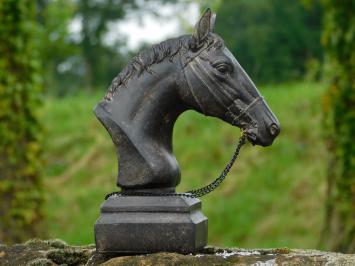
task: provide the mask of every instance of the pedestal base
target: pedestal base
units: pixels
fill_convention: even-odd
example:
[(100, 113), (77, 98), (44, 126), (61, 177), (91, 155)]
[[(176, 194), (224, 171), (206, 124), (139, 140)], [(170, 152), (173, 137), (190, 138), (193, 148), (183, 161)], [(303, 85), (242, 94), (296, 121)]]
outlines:
[(201, 201), (197, 199), (175, 196), (160, 197), (156, 196), (121, 196), (117, 197), (112, 197), (105, 201), (101, 207), (101, 215), (95, 225), (95, 238), (97, 250), (102, 253), (150, 253), (164, 251), (170, 252), (189, 253), (197, 251), (207, 244), (207, 219), (201, 212)]

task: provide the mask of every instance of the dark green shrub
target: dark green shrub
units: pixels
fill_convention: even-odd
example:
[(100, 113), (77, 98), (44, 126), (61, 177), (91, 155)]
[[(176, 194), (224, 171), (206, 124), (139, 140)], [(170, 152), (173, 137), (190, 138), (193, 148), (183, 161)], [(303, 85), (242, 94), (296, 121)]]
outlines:
[(42, 218), (41, 205), (43, 201), (41, 170), (41, 144), (42, 130), (39, 120), (39, 108), (42, 103), (42, 91), (40, 71), (40, 63), (37, 59), (39, 54), (36, 48), (35, 1), (29, 0), (1, 0), (0, 5), (0, 218), (0, 242), (19, 242), (30, 237), (39, 235), (41, 230), (40, 222)]
[(325, 117), (325, 131), (330, 158), (329, 162), (328, 175), (326, 221), (323, 237), (324, 247), (337, 251), (355, 253), (355, 147), (354, 143), (355, 131), (355, 21), (354, 13), (355, 7), (355, 2), (351, 0), (343, 0), (339, 1), (325, 0), (325, 5), (326, 9), (324, 22), (323, 43), (326, 49), (328, 57), (328, 64), (330, 80), (330, 86), (324, 98), (323, 104)]

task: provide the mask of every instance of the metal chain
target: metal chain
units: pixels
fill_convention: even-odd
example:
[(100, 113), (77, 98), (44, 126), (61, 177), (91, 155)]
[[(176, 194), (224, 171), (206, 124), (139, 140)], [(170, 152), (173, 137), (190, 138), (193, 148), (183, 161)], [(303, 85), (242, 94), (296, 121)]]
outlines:
[(242, 133), (234, 152), (232, 157), (228, 164), (225, 167), (219, 176), (219, 177), (209, 184), (201, 188), (181, 193), (168, 193), (170, 192), (162, 193), (140, 192), (126, 192), (122, 191), (114, 192), (110, 193), (105, 196), (105, 201), (112, 196), (182, 196), (190, 198), (198, 198), (210, 193), (218, 187), (223, 181), (229, 172), (239, 155), (241, 148), (246, 142), (246, 136)]

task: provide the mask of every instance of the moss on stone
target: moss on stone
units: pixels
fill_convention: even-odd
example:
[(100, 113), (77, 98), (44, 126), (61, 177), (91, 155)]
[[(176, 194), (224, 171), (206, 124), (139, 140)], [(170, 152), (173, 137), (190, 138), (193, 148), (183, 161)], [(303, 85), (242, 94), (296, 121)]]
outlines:
[(198, 266), (213, 265), (316, 265), (355, 265), (355, 255), (327, 252), (323, 252), (315, 250), (307, 250), (282, 248), (270, 249), (252, 249), (207, 247), (194, 254), (185, 255), (181, 254), (164, 252), (144, 255), (120, 256), (114, 257), (110, 255), (97, 253), (94, 245), (84, 246), (71, 246), (60, 240), (45, 240), (33, 239), (23, 244), (19, 244), (10, 246), (0, 245), (0, 265), (21, 265), (38, 266), (61, 265), (85, 265), (89, 266), (104, 265), (108, 266), (115, 265), (134, 266), (143, 265), (147, 266), (164, 265), (194, 265)]
[(86, 263), (89, 259), (92, 253), (89, 251), (85, 249), (78, 249), (66, 248), (64, 249), (57, 249), (49, 250), (46, 255), (47, 258), (58, 264), (77, 265), (82, 264), (86, 264)]
[(27, 266), (49, 266), (56, 265), (51, 260), (44, 258), (40, 258), (36, 259), (28, 263)]
[(289, 254), (291, 251), (291, 249), (287, 248), (277, 248), (275, 249), (274, 250), (275, 254)]
[(56, 248), (64, 248), (68, 246), (66, 242), (62, 240), (58, 239), (53, 239), (55, 240), (47, 240), (47, 242), (51, 247)]

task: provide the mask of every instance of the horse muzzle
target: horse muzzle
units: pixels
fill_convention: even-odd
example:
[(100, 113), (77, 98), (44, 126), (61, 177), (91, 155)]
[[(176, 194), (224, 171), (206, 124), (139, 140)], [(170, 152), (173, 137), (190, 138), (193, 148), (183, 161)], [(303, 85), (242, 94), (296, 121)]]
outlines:
[(278, 122), (274, 122), (266, 126), (265, 124), (264, 128), (257, 127), (253, 127), (245, 129), (244, 131), (249, 142), (253, 144), (254, 145), (258, 145), (266, 147), (267, 146), (271, 145), (280, 132), (280, 126)]
[(244, 105), (238, 100), (234, 101), (232, 105), (229, 106), (226, 115), (226, 120), (235, 126), (240, 127), (246, 135), (248, 141), (254, 145), (267, 146), (271, 145), (280, 132), (280, 125), (276, 117), (261, 96), (256, 98), (248, 105)]
[(249, 115), (252, 117), (254, 123), (251, 125), (248, 124), (245, 128), (243, 128), (248, 140), (254, 145), (267, 146), (271, 145), (276, 137), (280, 134), (280, 124), (275, 116), (269, 108), (266, 103), (261, 103), (260, 105), (255, 107), (255, 109), (251, 111)]

